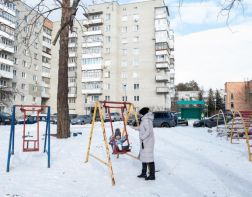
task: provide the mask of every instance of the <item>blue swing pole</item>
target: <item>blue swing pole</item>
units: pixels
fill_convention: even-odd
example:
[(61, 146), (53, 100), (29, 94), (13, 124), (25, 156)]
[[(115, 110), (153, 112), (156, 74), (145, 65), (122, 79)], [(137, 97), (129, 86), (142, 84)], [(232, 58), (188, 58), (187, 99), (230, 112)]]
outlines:
[(48, 132), (48, 108), (47, 106), (47, 111), (46, 124), (46, 130), (45, 135), (44, 148), (44, 154), (46, 151), (47, 140)]
[(12, 109), (12, 113), (11, 126), (10, 134), (9, 145), (8, 151), (7, 162), (7, 167), (6, 171), (9, 172), (10, 168), (10, 163), (11, 155), (14, 154), (14, 137), (15, 131), (14, 133), (15, 127), (15, 106), (16, 108), (15, 104)]
[(48, 168), (50, 168), (50, 155), (51, 157), (50, 152), (50, 113), (51, 109), (49, 105), (48, 110), (48, 121), (47, 119), (48, 123), (48, 137), (47, 135), (48, 139), (48, 154), (47, 152), (48, 158)]

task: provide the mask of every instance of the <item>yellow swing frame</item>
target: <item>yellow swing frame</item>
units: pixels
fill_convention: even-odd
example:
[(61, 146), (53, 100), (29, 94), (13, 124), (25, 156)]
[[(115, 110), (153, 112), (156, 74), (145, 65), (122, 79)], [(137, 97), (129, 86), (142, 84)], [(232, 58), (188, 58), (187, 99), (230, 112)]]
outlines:
[[(115, 104), (119, 102), (108, 101), (97, 101), (95, 104), (92, 120), (92, 123), (90, 131), (89, 138), (88, 146), (87, 150), (85, 163), (87, 163), (89, 159), (89, 156), (92, 157), (108, 167), (109, 169), (112, 185), (113, 187), (115, 184), (115, 180), (110, 154), (109, 147), (108, 143), (105, 129), (105, 125), (103, 117), (103, 113), (101, 105), (101, 103), (107, 102), (108, 103), (113, 103)], [(105, 161), (94, 155), (90, 153), (91, 146), (93, 135), (94, 130), (95, 122), (97, 111), (98, 111), (101, 123), (102, 132), (103, 136), (103, 139), (105, 146), (107, 158), (107, 161)], [(126, 127), (130, 114), (131, 110), (132, 110), (138, 126), (139, 126), (139, 124), (136, 111), (134, 106), (132, 103), (126, 102), (120, 102), (121, 103), (125, 103), (123, 104), (128, 105), (127, 113), (125, 119), (123, 116), (124, 124)], [(128, 155), (132, 157), (137, 159), (138, 158), (130, 154), (126, 153)], [(126, 134), (124, 130), (122, 135)]]

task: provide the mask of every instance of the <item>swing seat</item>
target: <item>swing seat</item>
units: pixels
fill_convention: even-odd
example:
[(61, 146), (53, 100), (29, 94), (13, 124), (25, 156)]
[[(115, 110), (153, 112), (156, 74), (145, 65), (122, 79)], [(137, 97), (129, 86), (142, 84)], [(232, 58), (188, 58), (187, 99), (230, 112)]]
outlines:
[(116, 144), (113, 150), (112, 154), (124, 154), (128, 152), (131, 152), (131, 147), (129, 145), (125, 146), (122, 146), (122, 150), (119, 149), (117, 145)]
[(23, 152), (28, 152), (39, 151), (39, 144), (38, 140), (24, 140)]

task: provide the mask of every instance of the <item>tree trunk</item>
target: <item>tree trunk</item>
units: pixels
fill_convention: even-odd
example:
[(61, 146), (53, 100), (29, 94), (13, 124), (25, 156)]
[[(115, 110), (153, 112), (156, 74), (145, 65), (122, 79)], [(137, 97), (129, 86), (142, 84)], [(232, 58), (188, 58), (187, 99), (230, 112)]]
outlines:
[(61, 31), (60, 38), (59, 60), (58, 79), (57, 105), (57, 114), (58, 118), (57, 125), (57, 138), (66, 138), (70, 137), (70, 123), (69, 116), (68, 95), (68, 52), (69, 30), (69, 20), (71, 15), (70, 8), (70, 0), (63, 0), (62, 2), (63, 6), (62, 7), (61, 26), (62, 26), (68, 22), (68, 25)]

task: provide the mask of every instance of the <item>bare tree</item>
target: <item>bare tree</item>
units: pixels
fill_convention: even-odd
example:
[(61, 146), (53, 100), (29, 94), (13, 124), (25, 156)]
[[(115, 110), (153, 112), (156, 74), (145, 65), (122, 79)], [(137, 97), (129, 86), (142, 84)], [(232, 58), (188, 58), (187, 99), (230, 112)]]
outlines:
[[(27, 32), (25, 38), (25, 43), (21, 40), (17, 41), (20, 43), (25, 44), (27, 51), (37, 38), (34, 34), (34, 30), (38, 22), (43, 23), (49, 18), (51, 14), (58, 10), (62, 11), (61, 12), (61, 24), (59, 29), (54, 39), (53, 40), (52, 44), (55, 45), (59, 39), (60, 48), (59, 51), (59, 58), (58, 81), (57, 104), (58, 119), (57, 124), (57, 138), (66, 138), (70, 137), (70, 122), (69, 118), (68, 95), (68, 51), (69, 31), (73, 31), (74, 20), (76, 20), (76, 15), (78, 8), (82, 8), (85, 13), (86, 6), (79, 0), (53, 0), (55, 6), (49, 6), (45, 0), (40, 0), (37, 4), (31, 7), (30, 10), (25, 17), (29, 16), (30, 19), (28, 23), (25, 23), (25, 18), (19, 18), (17, 30), (18, 28), (17, 36), (21, 32), (25, 30)], [(21, 0), (6, 0), (6, 2), (18, 3)], [(43, 30), (43, 24), (39, 31), (39, 32)]]

